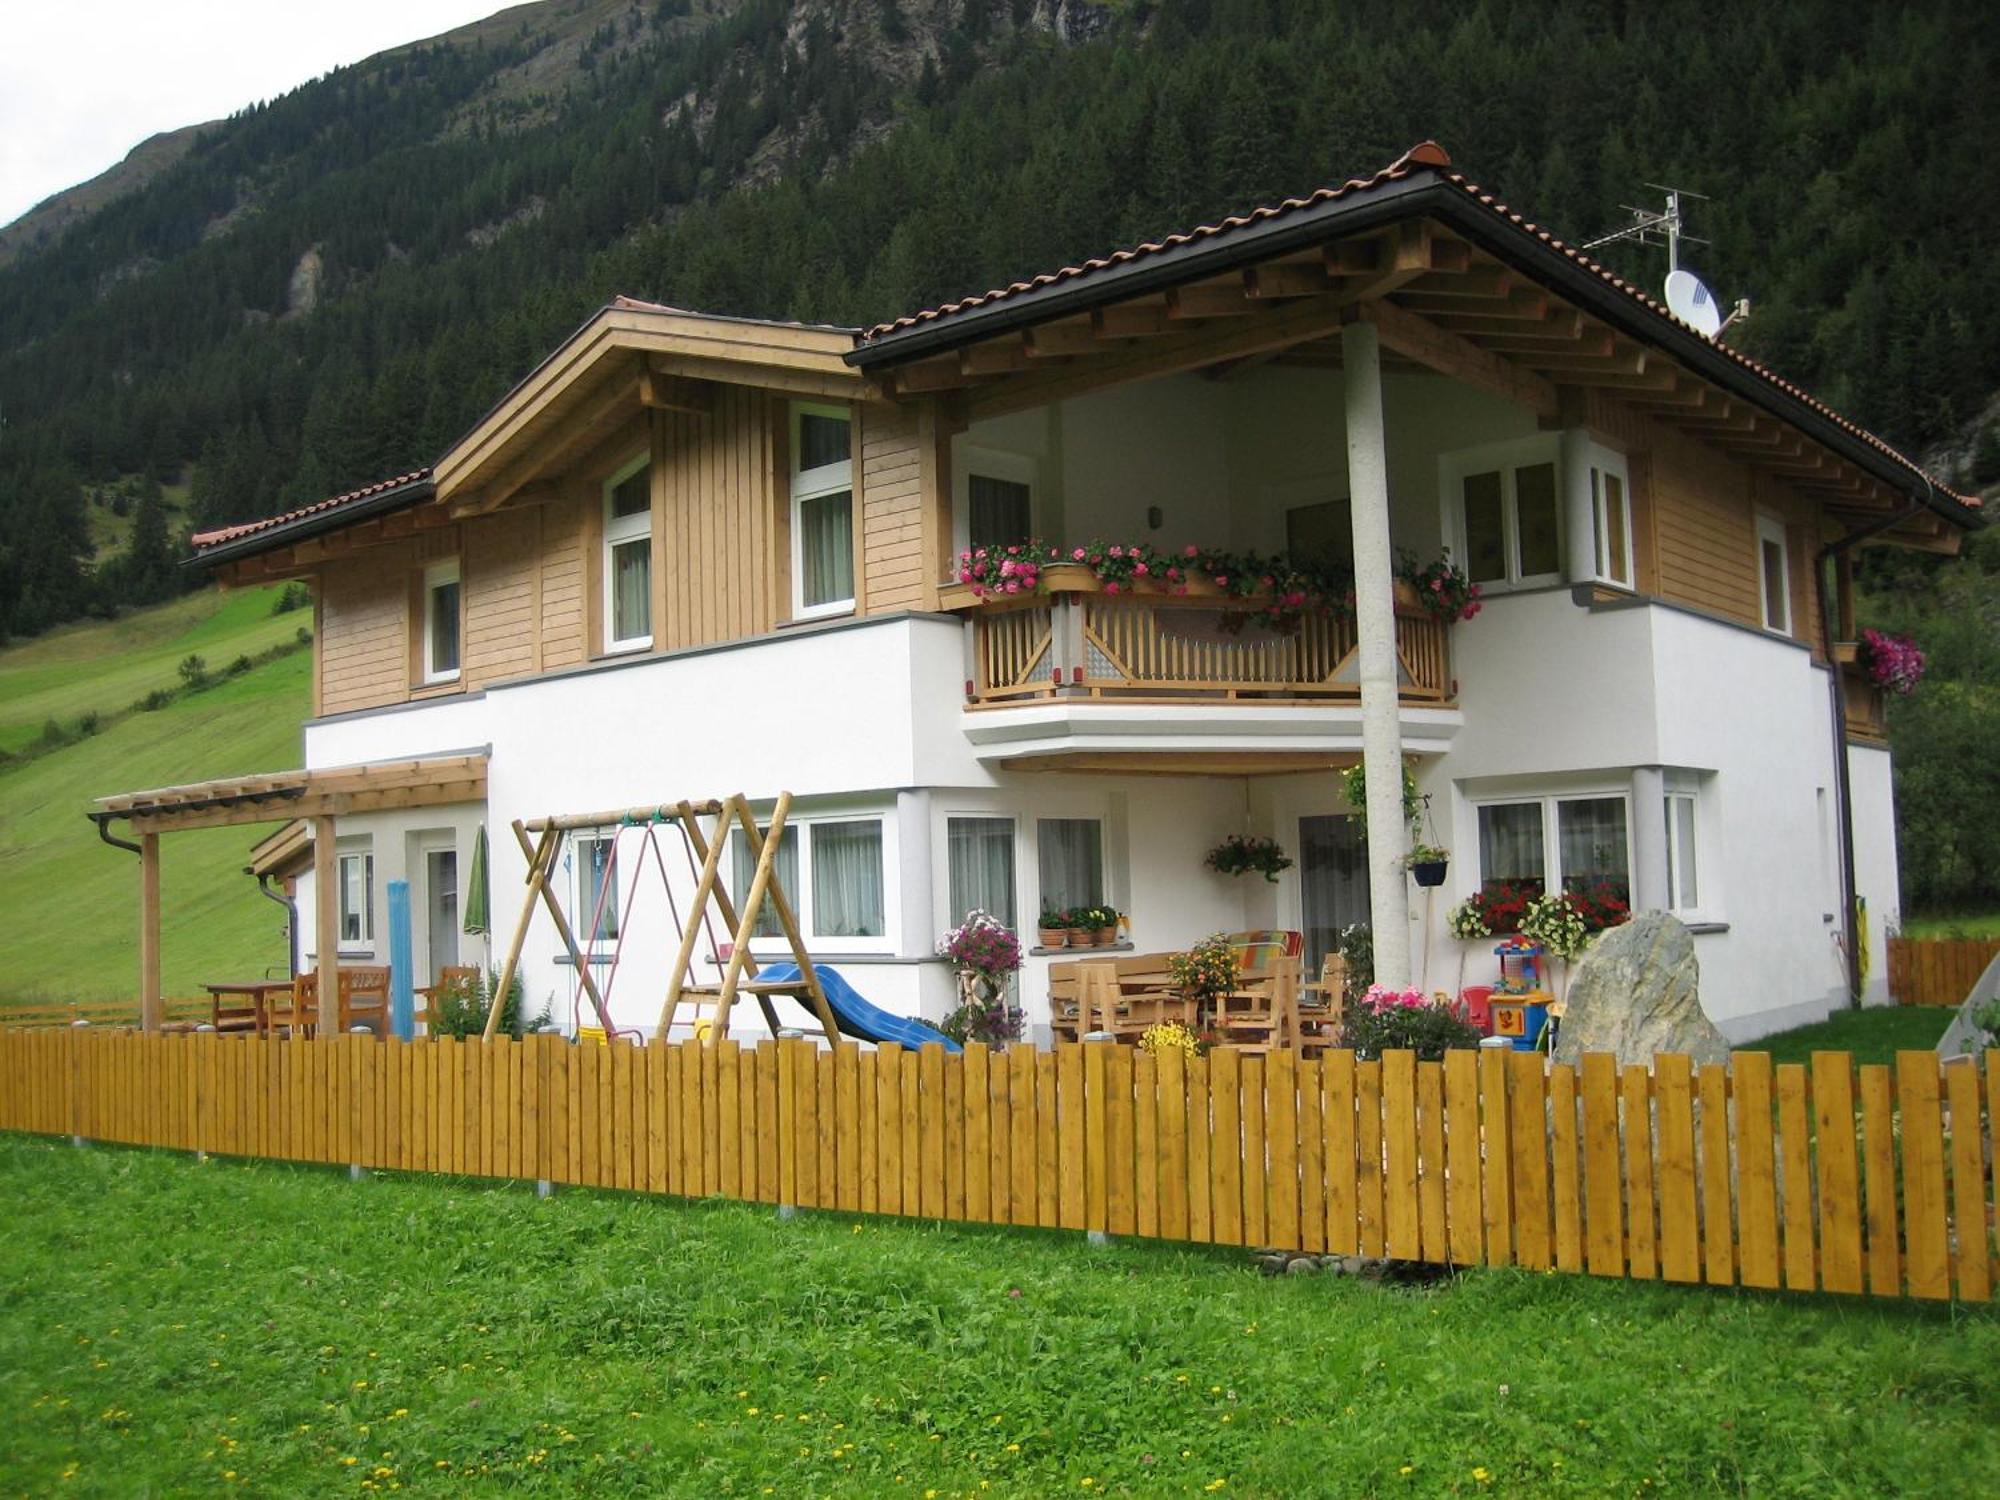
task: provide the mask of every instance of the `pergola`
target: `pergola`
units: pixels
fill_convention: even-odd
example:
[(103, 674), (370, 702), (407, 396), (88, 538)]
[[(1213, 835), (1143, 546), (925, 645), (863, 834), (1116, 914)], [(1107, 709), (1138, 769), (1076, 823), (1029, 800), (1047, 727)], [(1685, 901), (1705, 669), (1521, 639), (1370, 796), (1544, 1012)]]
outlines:
[[(140, 859), (140, 1021), (146, 1030), (158, 1030), (162, 1020), (160, 882), (160, 836), (165, 833), (295, 819), (310, 827), (315, 885), (315, 940), (321, 1034), (330, 1034), (338, 1025), (338, 898), (335, 859), (335, 821), (340, 815), (478, 801), (486, 797), (487, 757), (483, 752), (389, 762), (244, 776), (148, 790), (99, 799), (89, 815), (105, 842), (137, 852)], [(112, 822), (125, 819), (137, 842), (113, 836)]]

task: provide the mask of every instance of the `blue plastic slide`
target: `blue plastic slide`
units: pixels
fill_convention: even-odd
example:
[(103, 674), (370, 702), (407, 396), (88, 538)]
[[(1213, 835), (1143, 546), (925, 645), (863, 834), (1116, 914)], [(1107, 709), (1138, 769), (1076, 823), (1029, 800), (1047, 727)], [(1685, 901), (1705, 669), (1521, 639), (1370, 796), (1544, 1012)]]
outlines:
[[(912, 1050), (936, 1041), (952, 1052), (962, 1051), (960, 1044), (920, 1020), (886, 1012), (860, 996), (838, 972), (829, 966), (817, 964), (813, 967), (840, 1030), (847, 1035), (876, 1044), (892, 1041)], [(759, 967), (758, 981), (788, 982), (799, 978), (798, 965), (789, 962)]]

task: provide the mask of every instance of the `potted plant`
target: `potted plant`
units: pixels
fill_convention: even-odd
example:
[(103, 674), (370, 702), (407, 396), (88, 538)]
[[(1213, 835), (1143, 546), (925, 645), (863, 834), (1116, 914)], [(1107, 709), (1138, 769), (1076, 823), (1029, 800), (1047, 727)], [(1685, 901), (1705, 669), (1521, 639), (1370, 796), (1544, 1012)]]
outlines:
[(1404, 860), (1418, 887), (1433, 888), (1443, 885), (1448, 871), (1448, 851), (1442, 847), (1415, 842)]
[(1048, 949), (1059, 949), (1068, 945), (1069, 913), (1064, 910), (1044, 905), (1037, 923), (1037, 937), (1039, 946)]
[(1003, 921), (981, 910), (973, 910), (959, 926), (948, 931), (938, 943), (938, 953), (950, 962), (957, 978), (960, 1003), (942, 1027), (953, 1039), (1000, 1043), (1020, 1039), (1024, 1012), (1009, 1003), (1009, 979), (1021, 966), (1021, 948), (1018, 937)]
[(1263, 874), (1267, 881), (1276, 883), (1280, 872), (1292, 866), (1293, 861), (1275, 839), (1242, 835), (1231, 835), (1206, 853), (1204, 864), (1209, 868), (1224, 875), (1238, 875), (1254, 870)]
[(1114, 946), (1117, 941), (1121, 915), (1115, 909), (1108, 906), (1101, 905), (1090, 909), (1095, 942), (1099, 946)]
[(1084, 907), (1069, 908), (1062, 913), (1066, 923), (1066, 933), (1069, 947), (1073, 949), (1095, 947), (1095, 930), (1091, 909)]

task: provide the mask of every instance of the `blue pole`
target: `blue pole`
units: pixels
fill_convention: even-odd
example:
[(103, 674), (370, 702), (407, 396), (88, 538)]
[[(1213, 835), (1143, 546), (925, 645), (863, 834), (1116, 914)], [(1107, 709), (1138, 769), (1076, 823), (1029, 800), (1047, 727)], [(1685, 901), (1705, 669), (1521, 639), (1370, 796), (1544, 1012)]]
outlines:
[(387, 901), (390, 967), (390, 1018), (393, 1035), (402, 1040), (411, 1040), (414, 1032), (410, 890), (408, 881), (390, 881), (387, 885)]

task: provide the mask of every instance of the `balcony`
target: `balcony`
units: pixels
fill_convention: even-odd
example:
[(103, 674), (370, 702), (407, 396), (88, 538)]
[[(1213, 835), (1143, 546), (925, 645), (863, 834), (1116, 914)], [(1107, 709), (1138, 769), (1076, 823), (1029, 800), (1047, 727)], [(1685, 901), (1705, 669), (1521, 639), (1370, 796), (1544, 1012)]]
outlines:
[[(1045, 571), (1045, 593), (977, 597), (967, 588), (948, 589), (943, 605), (966, 620), (966, 730), (983, 756), (1022, 762), (1019, 768), (1096, 768), (1093, 757), (1145, 755), (1145, 769), (1162, 770), (1162, 754), (1218, 770), (1217, 756), (1268, 770), (1316, 769), (1352, 761), (1359, 748), (1359, 690), (1355, 624), (1349, 619), (1308, 617), (1293, 634), (1272, 631), (1258, 617), (1275, 602), (1268, 596), (1234, 596), (1196, 582), (1182, 595), (1151, 588), (1108, 594), (1088, 570), (1062, 565)], [(1405, 733), (1412, 751), (1443, 748), (1458, 726), (1446, 624), (1419, 607), (1413, 596), (1396, 601), (1396, 631)]]

